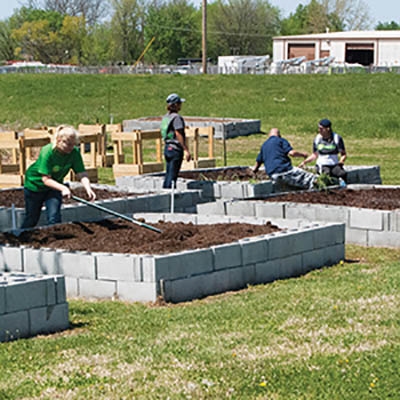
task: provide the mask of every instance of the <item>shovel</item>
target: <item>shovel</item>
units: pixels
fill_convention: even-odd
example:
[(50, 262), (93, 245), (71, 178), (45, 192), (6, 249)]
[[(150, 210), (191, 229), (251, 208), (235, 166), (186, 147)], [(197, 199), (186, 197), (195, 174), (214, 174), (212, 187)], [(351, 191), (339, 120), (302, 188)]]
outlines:
[(128, 221), (145, 228), (149, 229), (158, 233), (162, 233), (162, 231), (157, 228), (128, 217), (124, 215), (96, 204), (88, 201), (79, 197), (73, 195), (70, 197), (76, 201), (77, 201), (89, 206), (97, 209), (106, 213), (116, 216), (120, 218)]

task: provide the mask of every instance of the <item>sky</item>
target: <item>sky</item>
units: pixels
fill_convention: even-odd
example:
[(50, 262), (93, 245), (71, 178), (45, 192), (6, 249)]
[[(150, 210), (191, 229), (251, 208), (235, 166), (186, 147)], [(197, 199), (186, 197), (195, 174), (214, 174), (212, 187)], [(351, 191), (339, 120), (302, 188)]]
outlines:
[[(368, 6), (370, 15), (373, 21), (374, 27), (379, 21), (384, 22), (389, 22), (393, 20), (398, 23), (400, 23), (400, 0), (362, 0)], [(299, 4), (305, 5), (309, 3), (309, 0), (269, 0), (272, 5), (281, 9), (283, 16), (287, 16), (296, 9)], [(14, 8), (20, 8), (22, 0), (0, 0), (0, 21), (12, 15)], [(193, 3), (197, 3), (194, 0)]]

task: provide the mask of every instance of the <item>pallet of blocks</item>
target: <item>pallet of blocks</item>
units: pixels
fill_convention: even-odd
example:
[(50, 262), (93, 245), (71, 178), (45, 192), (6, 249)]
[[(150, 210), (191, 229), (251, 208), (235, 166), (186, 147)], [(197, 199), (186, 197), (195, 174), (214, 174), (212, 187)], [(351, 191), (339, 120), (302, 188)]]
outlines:
[[(207, 127), (185, 127), (186, 142), (192, 156), (191, 160), (189, 161), (184, 160), (182, 164), (182, 170), (190, 170), (202, 168), (212, 168), (216, 167), (216, 161), (214, 157), (214, 127), (211, 126)], [(200, 157), (200, 142), (202, 138), (206, 138), (208, 140), (207, 151), (207, 157)]]
[[(113, 168), (114, 178), (124, 176), (145, 174), (146, 173), (159, 172), (164, 170), (164, 165), (162, 155), (162, 140), (160, 130), (146, 130), (144, 131), (138, 130), (130, 132), (115, 132), (111, 134), (114, 150), (114, 161)], [(130, 143), (132, 151), (132, 163), (120, 163), (118, 155), (125, 143)], [(155, 154), (155, 161), (144, 161), (144, 142)]]

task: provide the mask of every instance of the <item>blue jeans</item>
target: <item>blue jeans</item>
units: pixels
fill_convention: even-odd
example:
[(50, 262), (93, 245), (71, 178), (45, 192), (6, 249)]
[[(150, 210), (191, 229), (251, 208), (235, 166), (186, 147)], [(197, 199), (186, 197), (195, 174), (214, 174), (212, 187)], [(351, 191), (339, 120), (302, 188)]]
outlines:
[(164, 154), (166, 162), (166, 173), (163, 185), (163, 188), (172, 188), (172, 182), (174, 182), (176, 188), (176, 183), (178, 176), (182, 163), (184, 154), (183, 149), (178, 149), (173, 146), (166, 144), (164, 150)]
[(40, 192), (34, 192), (24, 187), (25, 213), (25, 217), (21, 227), (22, 229), (34, 227), (38, 223), (41, 213), (43, 203), (45, 203), (48, 223), (49, 225), (59, 223), (61, 222), (61, 213), (62, 195), (60, 191), (51, 189)]

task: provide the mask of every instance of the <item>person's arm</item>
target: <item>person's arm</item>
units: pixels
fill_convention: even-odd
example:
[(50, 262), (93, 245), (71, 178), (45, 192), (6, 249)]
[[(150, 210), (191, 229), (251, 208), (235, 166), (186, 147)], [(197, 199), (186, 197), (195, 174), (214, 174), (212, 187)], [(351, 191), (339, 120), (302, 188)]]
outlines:
[(347, 155), (345, 151), (342, 151), (341, 154), (341, 156), (339, 160), (339, 164), (342, 165), (343, 165), (347, 158)]
[(48, 187), (52, 189), (60, 191), (62, 194), (62, 196), (70, 198), (71, 197), (71, 193), (70, 189), (66, 186), (62, 184), (51, 178), (51, 176), (47, 175), (43, 175), (42, 178), (43, 183)]
[(87, 193), (88, 197), (90, 201), (94, 201), (96, 199), (96, 195), (92, 189), (90, 183), (90, 181), (88, 177), (87, 172), (83, 172), (76, 175), (85, 189)]
[(175, 131), (176, 137), (176, 138), (179, 142), (184, 150), (185, 154), (185, 157), (186, 161), (190, 161), (191, 159), (191, 155), (186, 143), (184, 136), (177, 130)]
[(308, 157), (308, 153), (304, 152), (302, 152), (295, 150), (291, 150), (288, 154), (289, 156), (294, 157), (299, 157), (306, 158)]
[(305, 168), (304, 167), (306, 164), (316, 160), (318, 157), (318, 153), (316, 152), (314, 152), (299, 164), (300, 169), (301, 168)]
[(252, 170), (254, 173), (257, 173), (259, 169), (262, 164), (261, 162), (256, 161), (256, 163)]

